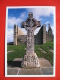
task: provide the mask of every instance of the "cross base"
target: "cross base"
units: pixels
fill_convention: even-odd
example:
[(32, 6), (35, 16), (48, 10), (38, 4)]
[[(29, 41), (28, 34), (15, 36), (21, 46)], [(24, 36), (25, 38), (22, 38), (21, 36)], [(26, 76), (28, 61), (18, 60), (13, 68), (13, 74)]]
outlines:
[(28, 54), (24, 55), (23, 62), (22, 60), (21, 67), (28, 68), (35, 68), (40, 67), (39, 60), (36, 54), (37, 53), (32, 53), (34, 54)]

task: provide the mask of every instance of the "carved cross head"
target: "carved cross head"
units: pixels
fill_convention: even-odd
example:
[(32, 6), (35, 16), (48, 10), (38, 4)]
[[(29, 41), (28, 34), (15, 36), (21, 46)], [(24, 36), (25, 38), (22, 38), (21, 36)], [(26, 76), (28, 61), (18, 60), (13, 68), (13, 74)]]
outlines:
[(36, 19), (33, 18), (33, 13), (31, 11), (28, 15), (28, 19), (25, 21), (21, 23), (21, 27), (26, 29), (27, 31), (27, 27), (32, 28), (34, 28), (34, 30), (38, 27), (42, 26), (41, 25), (41, 22), (36, 20)]
[(31, 19), (33, 18), (33, 13), (31, 11), (28, 15), (28, 18)]

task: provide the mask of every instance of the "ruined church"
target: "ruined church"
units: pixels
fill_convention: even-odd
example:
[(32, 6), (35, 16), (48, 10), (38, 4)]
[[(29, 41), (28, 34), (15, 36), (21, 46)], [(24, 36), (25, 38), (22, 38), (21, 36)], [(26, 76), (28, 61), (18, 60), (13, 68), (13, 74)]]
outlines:
[[(34, 34), (34, 42), (35, 46), (37, 44), (43, 44), (47, 42), (48, 41), (53, 41), (53, 36), (52, 29), (49, 23), (48, 27), (48, 31), (46, 31), (46, 25), (44, 23), (43, 27), (42, 25), (39, 31), (35, 36)], [(26, 44), (27, 40), (26, 41), (27, 37), (26, 39), (27, 35), (25, 35), (23, 31), (16, 25), (14, 25), (14, 45)]]

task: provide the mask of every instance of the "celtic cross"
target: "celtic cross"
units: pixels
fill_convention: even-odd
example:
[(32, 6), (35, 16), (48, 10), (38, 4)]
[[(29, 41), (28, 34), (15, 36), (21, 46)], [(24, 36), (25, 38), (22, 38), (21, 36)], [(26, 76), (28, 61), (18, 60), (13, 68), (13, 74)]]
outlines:
[(26, 29), (27, 31), (27, 45), (26, 54), (33, 54), (34, 52), (34, 30), (36, 30), (36, 28), (41, 26), (41, 25), (40, 21), (37, 21), (37, 20), (33, 18), (33, 13), (30, 12), (28, 15), (28, 19), (25, 21), (21, 23), (21, 27)]

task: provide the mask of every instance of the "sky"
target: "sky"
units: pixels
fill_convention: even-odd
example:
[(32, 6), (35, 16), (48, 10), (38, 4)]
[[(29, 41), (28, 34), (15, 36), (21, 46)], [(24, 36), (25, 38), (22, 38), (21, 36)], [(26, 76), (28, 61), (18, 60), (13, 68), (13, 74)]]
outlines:
[[(7, 17), (8, 17), (7, 22), (7, 42), (13, 42), (14, 37), (13, 36), (13, 32), (14, 24), (18, 25), (18, 26), (25, 34), (26, 36), (27, 32), (24, 28), (21, 28), (21, 22), (26, 20), (28, 17), (28, 13), (31, 12), (33, 13), (33, 17), (38, 21), (41, 21), (41, 26), (44, 24), (46, 24), (46, 30), (48, 30), (48, 26), (49, 22), (53, 31), (53, 35), (54, 33), (54, 13), (55, 15), (54, 11), (54, 7), (25, 7), (21, 8), (23, 7), (17, 8), (18, 7), (14, 8), (8, 8), (8, 12)], [(37, 34), (40, 28), (41, 27), (37, 28), (34, 32), (35, 36)]]

